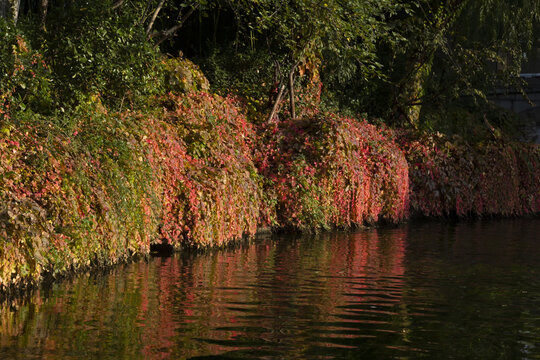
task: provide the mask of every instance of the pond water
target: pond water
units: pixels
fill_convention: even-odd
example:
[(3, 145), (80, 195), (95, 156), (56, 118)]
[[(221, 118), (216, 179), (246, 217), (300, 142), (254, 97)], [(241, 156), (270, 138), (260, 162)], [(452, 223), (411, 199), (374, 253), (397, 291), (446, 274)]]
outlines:
[(374, 229), (309, 236), (276, 236), (222, 250), (154, 258), (116, 267), (104, 274), (84, 274), (36, 291), (25, 298), (2, 304), (0, 310), (0, 359), (211, 359), (215, 358), (292, 359), (364, 359), (421, 358), (540, 359), (540, 219), (523, 220), (497, 220), (469, 222), (408, 224), (396, 228)]

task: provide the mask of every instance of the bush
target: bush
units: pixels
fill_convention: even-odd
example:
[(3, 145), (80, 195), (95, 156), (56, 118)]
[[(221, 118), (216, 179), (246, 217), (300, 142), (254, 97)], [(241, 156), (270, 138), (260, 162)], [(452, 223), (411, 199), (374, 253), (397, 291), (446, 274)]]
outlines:
[[(246, 234), (251, 236), (256, 232), (260, 205), (262, 197), (259, 177), (252, 161), (252, 142), (254, 135), (252, 128), (232, 98), (226, 98), (201, 92), (181, 96), (169, 95), (164, 99), (168, 111), (164, 114), (166, 123), (174, 129), (172, 133), (162, 131), (167, 137), (151, 135), (148, 140), (158, 156), (150, 160), (156, 170), (160, 167), (159, 176), (168, 187), (165, 191), (163, 199), (164, 209), (162, 221), (161, 234), (166, 241), (177, 247), (187, 244), (197, 246), (222, 245), (231, 240), (239, 238)], [(170, 155), (181, 153), (182, 157)], [(179, 150), (172, 149), (179, 146)]]
[(538, 205), (540, 194), (540, 151), (537, 146), (499, 141), (494, 141), (473, 145), (456, 137), (449, 139), (440, 134), (422, 135), (408, 133), (401, 136), (401, 143), (409, 162), (411, 191), (410, 197), (411, 211), (416, 214), (427, 216), (446, 216), (450, 215), (467, 216), (502, 215), (507, 216), (537, 213), (540, 209)]
[(151, 175), (149, 167), (141, 160), (142, 148), (134, 139), (138, 124), (118, 116), (109, 116), (97, 109), (81, 108), (78, 113), (71, 114), (76, 121), (60, 121), (65, 119), (44, 118), (28, 113), (28, 118), (19, 114), (18, 123), (9, 136), (0, 136), (0, 237), (1, 247), (0, 287), (29, 280), (38, 279), (43, 272), (50, 272), (54, 274), (93, 263), (106, 264), (113, 263), (134, 253), (148, 252), (150, 241), (157, 231), (157, 220), (155, 216), (149, 218), (144, 205), (156, 208), (147, 180)]
[(159, 93), (163, 90), (162, 69), (159, 53), (146, 38), (143, 27), (139, 25), (136, 15), (127, 8), (121, 12), (114, 12), (109, 1), (95, 2), (90, 5), (86, 3), (78, 5), (74, 4), (68, 8), (54, 8), (47, 18), (47, 31), (43, 31), (42, 27), (32, 22), (25, 24), (31, 39), (40, 48), (51, 67), (54, 78), (54, 83), (60, 106), (75, 106), (89, 97), (98, 94), (108, 107), (119, 108), (126, 104), (147, 100), (144, 97)]
[(407, 164), (401, 151), (394, 142), (392, 132), (387, 129), (378, 129), (364, 121), (360, 121), (331, 114), (317, 114), (302, 120), (282, 122), (265, 126), (259, 141), (259, 150), (256, 162), (260, 172), (267, 178), (265, 190), (274, 197), (276, 205), (275, 214), (275, 225), (303, 230), (326, 229), (336, 226), (344, 227), (383, 220), (397, 222), (407, 217), (408, 175)]
[(178, 96), (171, 95), (163, 99), (169, 110), (146, 114), (128, 111), (109, 114), (96, 98), (92, 103), (84, 103), (62, 117), (41, 117), (31, 113), (20, 114), (10, 134), (0, 133), (0, 290), (9, 286), (39, 279), (44, 272), (55, 274), (93, 264), (111, 264), (137, 253), (148, 253), (150, 245), (165, 240), (176, 247), (219, 245), (256, 231), (261, 198), (260, 180), (251, 160), (253, 131), (233, 101), (201, 92)]
[(165, 72), (165, 85), (167, 92), (180, 93), (185, 93), (203, 91), (208, 92), (210, 87), (209, 83), (205, 76), (195, 64), (189, 60), (181, 57), (176, 58), (169, 58), (163, 61)]
[(17, 30), (11, 23), (0, 18), (0, 33), (2, 37), (0, 44), (0, 120), (8, 121), (14, 111), (30, 109), (35, 112), (44, 113), (51, 112), (52, 108), (51, 89), (50, 91), (51, 74), (41, 54), (31, 49), (24, 35)]

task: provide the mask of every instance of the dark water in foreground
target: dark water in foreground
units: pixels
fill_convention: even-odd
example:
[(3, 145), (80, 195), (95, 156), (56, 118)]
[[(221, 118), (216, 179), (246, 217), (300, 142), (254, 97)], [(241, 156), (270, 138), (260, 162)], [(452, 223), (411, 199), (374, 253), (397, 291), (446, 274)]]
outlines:
[(378, 229), (348, 233), (336, 233), (304, 238), (287, 236), (221, 251), (152, 259), (115, 268), (106, 275), (85, 275), (66, 281), (0, 308), (0, 359), (158, 359), (211, 358), (304, 359), (348, 358), (357, 359), (420, 358), (540, 359), (540, 220), (505, 220), (450, 224), (413, 224), (394, 229)]

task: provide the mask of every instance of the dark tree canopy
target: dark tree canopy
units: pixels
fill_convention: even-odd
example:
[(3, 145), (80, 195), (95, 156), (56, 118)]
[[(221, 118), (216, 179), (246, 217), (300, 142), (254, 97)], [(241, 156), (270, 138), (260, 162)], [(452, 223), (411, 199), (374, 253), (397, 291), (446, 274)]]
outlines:
[[(420, 127), (438, 126), (447, 110), (487, 106), (486, 96), (495, 86), (506, 85), (520, 87), (519, 73), (538, 37), (539, 0), (325, 0), (123, 0), (93, 1), (71, 0), (0, 0), (0, 17), (5, 19), (5, 41), (11, 41), (0, 55), (6, 64), (12, 63), (15, 55), (9, 50), (19, 34), (51, 67), (47, 80), (49, 96), (56, 107), (75, 105), (88, 95), (99, 93), (104, 100), (116, 105), (161, 91), (159, 64), (164, 55), (175, 56), (181, 54), (194, 60), (201, 66), (217, 92), (241, 95), (255, 112), (270, 118), (280, 109), (290, 109), (294, 118), (296, 104), (316, 81), (322, 82), (321, 106), (354, 113), (366, 113), (393, 124)], [(10, 94), (24, 98), (23, 91), (16, 87)]]

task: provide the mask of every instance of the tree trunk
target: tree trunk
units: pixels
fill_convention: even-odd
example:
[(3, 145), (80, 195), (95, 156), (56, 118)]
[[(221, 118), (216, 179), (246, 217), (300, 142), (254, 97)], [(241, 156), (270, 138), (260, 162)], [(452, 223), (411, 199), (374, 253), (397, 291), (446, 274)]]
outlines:
[(425, 94), (425, 90), (424, 86), (427, 79), (431, 71), (433, 59), (430, 59), (430, 61), (426, 63), (419, 68), (417, 72), (411, 80), (408, 91), (409, 98), (408, 99), (407, 117), (411, 125), (412, 125), (416, 128), (419, 124), (420, 115), (422, 106), (419, 100), (423, 98)]
[(48, 6), (49, 0), (41, 0), (40, 4), (41, 20), (43, 28), (45, 29), (45, 24), (48, 10)]
[(295, 107), (295, 103), (294, 82), (294, 75), (296, 67), (296, 64), (291, 70), (289, 74), (289, 91), (290, 103), (291, 119), (294, 120), (296, 119)]
[(11, 4), (12, 18), (14, 23), (16, 24), (18, 19), (20, 6), (20, 0), (11, 0)]
[(0, 17), (8, 19), (11, 18), (15, 24), (17, 22), (19, 13), (20, 5), (20, 0), (0, 0)]

